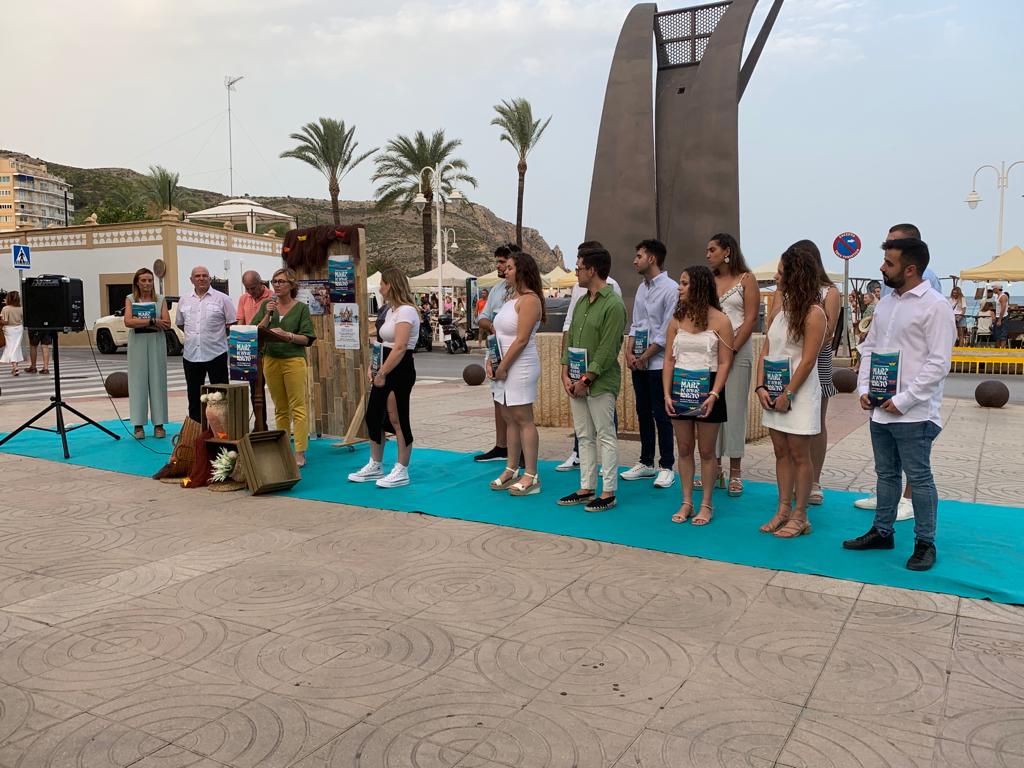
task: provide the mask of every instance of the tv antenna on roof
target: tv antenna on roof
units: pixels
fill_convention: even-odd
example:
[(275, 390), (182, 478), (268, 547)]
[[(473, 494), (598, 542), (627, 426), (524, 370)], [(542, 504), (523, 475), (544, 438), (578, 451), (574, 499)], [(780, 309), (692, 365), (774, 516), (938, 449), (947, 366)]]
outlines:
[(245, 77), (243, 76), (234, 76), (228, 75), (224, 77), (224, 82), (227, 93), (229, 132), (229, 192), (231, 197), (233, 197), (233, 157), (232, 134), (231, 111), (231, 102), (230, 95), (233, 90), (235, 85)]

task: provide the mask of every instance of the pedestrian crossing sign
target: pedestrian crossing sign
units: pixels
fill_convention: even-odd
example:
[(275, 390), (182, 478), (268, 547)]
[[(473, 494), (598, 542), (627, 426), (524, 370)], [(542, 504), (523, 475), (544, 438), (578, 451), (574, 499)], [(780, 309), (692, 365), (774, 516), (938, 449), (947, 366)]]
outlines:
[(16, 269), (31, 269), (31, 250), (29, 246), (20, 244), (15, 244), (12, 249), (13, 267)]

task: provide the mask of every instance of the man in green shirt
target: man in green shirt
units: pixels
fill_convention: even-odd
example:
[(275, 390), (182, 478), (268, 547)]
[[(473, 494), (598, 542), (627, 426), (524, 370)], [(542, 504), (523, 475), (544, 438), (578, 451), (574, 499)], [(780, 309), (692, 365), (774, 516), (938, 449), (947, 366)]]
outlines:
[[(589, 241), (579, 246), (576, 270), (578, 282), (588, 293), (577, 302), (569, 330), (567, 346), (562, 355), (562, 383), (569, 396), (575, 429), (579, 444), (581, 482), (577, 491), (559, 499), (558, 504), (566, 506), (584, 503), (587, 512), (605, 511), (615, 506), (618, 474), (618, 443), (614, 419), (616, 400), (620, 386), (621, 374), (618, 358), (626, 322), (625, 304), (607, 282), (611, 264), (611, 255), (599, 242)], [(597, 469), (599, 452), (603, 479), (601, 495), (597, 495)]]

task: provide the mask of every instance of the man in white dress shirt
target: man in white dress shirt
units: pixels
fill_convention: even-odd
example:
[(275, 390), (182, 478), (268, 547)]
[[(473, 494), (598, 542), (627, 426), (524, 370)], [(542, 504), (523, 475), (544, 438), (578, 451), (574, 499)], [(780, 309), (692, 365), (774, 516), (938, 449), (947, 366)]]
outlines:
[[(944, 382), (948, 374), (956, 332), (952, 307), (922, 278), (930, 260), (927, 244), (916, 238), (887, 239), (881, 270), (885, 284), (895, 290), (880, 300), (867, 336), (861, 348), (867, 363), (860, 368), (858, 388), (862, 408), (871, 412), (870, 427), (877, 480), (877, 505), (873, 527), (864, 535), (843, 542), (845, 550), (894, 549), (894, 528), (904, 471), (911, 487), (915, 524), (915, 549), (905, 565), (912, 571), (930, 570), (936, 559), (935, 537), (938, 497), (930, 464), (931, 445), (941, 430), (941, 407)], [(870, 355), (874, 350), (901, 350), (897, 394), (874, 408), (869, 397)]]
[(195, 421), (200, 422), (202, 413), (200, 398), (201, 388), (208, 376), (211, 384), (225, 384), (229, 381), (227, 336), (230, 325), (236, 321), (236, 311), (229, 297), (223, 293), (211, 287), (211, 276), (206, 266), (195, 266), (191, 273), (190, 279), (195, 290), (189, 295), (180, 299), (177, 310), (176, 322), (184, 331), (183, 365), (187, 388), (189, 417)]
[[(675, 482), (673, 428), (664, 406), (662, 375), (666, 340), (666, 331), (678, 303), (678, 284), (663, 271), (667, 251), (664, 244), (654, 238), (637, 244), (633, 265), (643, 279), (634, 297), (631, 326), (624, 347), (624, 360), (631, 374), (640, 434), (641, 450), (638, 463), (620, 474), (620, 478), (627, 481), (653, 477), (655, 487), (668, 488)], [(659, 451), (659, 463), (656, 469), (654, 463), (656, 437)], [(636, 343), (638, 337), (645, 339), (642, 351)]]

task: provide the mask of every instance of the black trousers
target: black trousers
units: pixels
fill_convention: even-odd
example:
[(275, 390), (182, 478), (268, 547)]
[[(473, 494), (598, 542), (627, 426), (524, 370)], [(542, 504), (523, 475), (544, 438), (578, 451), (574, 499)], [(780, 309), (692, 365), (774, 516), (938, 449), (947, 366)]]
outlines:
[(640, 463), (654, 467), (655, 441), (656, 434), (660, 456), (659, 465), (661, 469), (672, 469), (674, 464), (673, 428), (664, 407), (662, 370), (635, 370), (631, 372), (635, 395), (635, 402), (641, 441)]
[(201, 422), (202, 411), (200, 398), (202, 385), (206, 382), (207, 375), (211, 384), (225, 384), (229, 383), (228, 356), (226, 352), (206, 362), (193, 362), (183, 358), (183, 367), (186, 380), (188, 403), (188, 413), (190, 418), (197, 422)]

